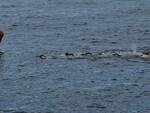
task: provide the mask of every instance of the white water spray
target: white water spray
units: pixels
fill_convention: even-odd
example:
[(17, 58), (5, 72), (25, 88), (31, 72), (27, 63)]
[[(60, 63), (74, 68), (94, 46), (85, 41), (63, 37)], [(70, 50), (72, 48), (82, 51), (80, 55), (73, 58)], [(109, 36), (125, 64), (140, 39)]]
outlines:
[(132, 50), (133, 54), (136, 54), (137, 52), (137, 44), (133, 43), (132, 46)]

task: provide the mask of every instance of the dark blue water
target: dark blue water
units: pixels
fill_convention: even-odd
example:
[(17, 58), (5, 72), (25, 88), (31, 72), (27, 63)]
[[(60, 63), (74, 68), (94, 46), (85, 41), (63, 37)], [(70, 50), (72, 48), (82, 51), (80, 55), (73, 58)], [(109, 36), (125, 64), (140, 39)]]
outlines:
[(100, 59), (95, 61), (83, 59), (78, 60), (56, 59), (48, 59), (42, 60), (36, 57), (37, 55), (44, 54), (49, 54), (58, 52), (62, 53), (67, 52), (77, 52), (83, 50), (87, 50), (93, 52), (103, 51), (111, 49), (120, 49), (127, 50), (132, 49), (132, 45), (134, 44), (139, 48), (150, 48), (150, 1), (148, 0), (67, 0), (27, 0), (29, 1), (21, 0), (0, 0), (0, 26), (5, 32), (5, 38), (0, 48), (4, 53), (0, 58), (0, 111), (6, 113), (19, 112), (24, 111), (38, 113), (36, 112), (65, 113), (150, 113), (150, 64), (147, 62), (133, 62), (120, 59)]

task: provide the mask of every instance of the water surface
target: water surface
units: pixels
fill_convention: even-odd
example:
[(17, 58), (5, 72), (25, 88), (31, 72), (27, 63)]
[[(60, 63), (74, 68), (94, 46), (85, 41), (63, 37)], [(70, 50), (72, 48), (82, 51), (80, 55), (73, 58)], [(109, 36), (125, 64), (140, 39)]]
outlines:
[(139, 48), (148, 48), (150, 41), (150, 0), (77, 0), (32, 0), (28, 1), (22, 0), (3, 0), (0, 4), (0, 27), (4, 29), (5, 33), (5, 38), (1, 44), (1, 51), (5, 52), (0, 58), (0, 111), (7, 113), (18, 112), (22, 111), (29, 112), (36, 112), (67, 113), (146, 113), (150, 113), (150, 64), (146, 62), (133, 62), (120, 59), (99, 59), (95, 61), (86, 59), (78, 60), (56, 59), (48, 59), (42, 60), (36, 57), (37, 55), (44, 54), (49, 54), (58, 52), (62, 53), (69, 52), (76, 52), (86, 50), (93, 52), (103, 51), (111, 49), (116, 49), (131, 50), (134, 43)]

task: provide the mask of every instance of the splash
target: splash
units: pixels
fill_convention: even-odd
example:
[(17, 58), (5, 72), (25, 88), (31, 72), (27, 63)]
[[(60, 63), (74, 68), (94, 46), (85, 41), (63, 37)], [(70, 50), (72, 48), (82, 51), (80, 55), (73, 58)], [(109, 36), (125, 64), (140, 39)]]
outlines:
[(137, 54), (137, 44), (133, 43), (132, 46), (132, 50), (133, 54)]

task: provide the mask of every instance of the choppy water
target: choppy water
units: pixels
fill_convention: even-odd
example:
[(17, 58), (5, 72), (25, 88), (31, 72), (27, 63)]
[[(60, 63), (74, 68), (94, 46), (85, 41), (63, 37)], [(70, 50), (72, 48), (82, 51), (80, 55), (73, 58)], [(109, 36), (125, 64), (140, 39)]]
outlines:
[(7, 113), (18, 112), (22, 111), (29, 112), (36, 112), (67, 113), (150, 113), (150, 63), (144, 62), (133, 62), (120, 59), (106, 59), (92, 60), (82, 59), (78, 60), (56, 59), (48, 59), (42, 60), (36, 57), (38, 55), (43, 54), (85, 51), (87, 50), (93, 52), (103, 51), (111, 49), (117, 49), (130, 50), (134, 49), (133, 45), (136, 45), (138, 49), (145, 48), (150, 48), (150, 0), (63, 0), (4, 0), (0, 2), (0, 26), (5, 32), (5, 38), (1, 46), (1, 51), (5, 52), (0, 58), (0, 111)]

